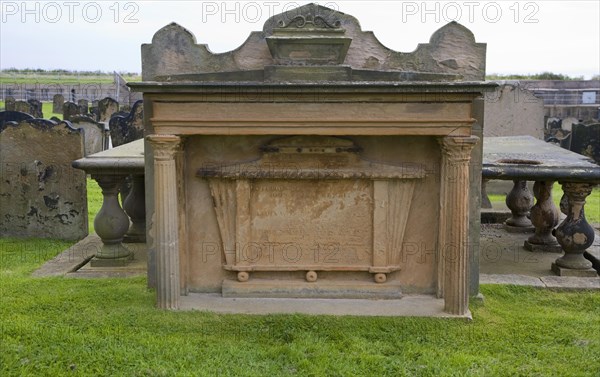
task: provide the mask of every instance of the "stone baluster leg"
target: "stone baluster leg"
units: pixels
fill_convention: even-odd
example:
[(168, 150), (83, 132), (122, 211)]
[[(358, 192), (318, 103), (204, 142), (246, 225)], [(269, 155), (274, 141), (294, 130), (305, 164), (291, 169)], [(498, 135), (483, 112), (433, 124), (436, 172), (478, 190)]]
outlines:
[(175, 156), (179, 149), (180, 138), (173, 135), (151, 135), (147, 137), (153, 149), (154, 159), (154, 216), (155, 220), (153, 225), (156, 251), (156, 275), (157, 307), (164, 309), (179, 309), (180, 287), (179, 242), (177, 183), (177, 178)]
[(510, 232), (518, 233), (533, 232), (534, 228), (531, 222), (527, 217), (533, 205), (533, 196), (527, 187), (527, 181), (514, 180), (514, 185), (512, 189), (506, 197), (506, 205), (511, 211), (511, 216), (505, 223), (505, 229)]
[(129, 218), (120, 206), (118, 198), (119, 188), (125, 177), (122, 175), (106, 175), (96, 174), (91, 177), (97, 181), (102, 191), (103, 199), (102, 207), (94, 219), (94, 227), (97, 234), (101, 239), (103, 243), (102, 248), (96, 253), (95, 257), (91, 262), (91, 266), (109, 266), (122, 264), (129, 259), (131, 252), (122, 245), (123, 238), (129, 227)]
[(488, 180), (489, 179), (482, 179), (481, 186), (481, 208), (484, 208), (489, 209), (493, 208), (492, 204), (488, 196), (486, 188)]
[(552, 199), (552, 193), (553, 181), (536, 181), (533, 187), (534, 195), (536, 199), (536, 203), (531, 210), (531, 221), (535, 227), (535, 234), (531, 236), (524, 242), (524, 246), (527, 250), (534, 251), (562, 252), (562, 249), (552, 234), (552, 230), (558, 225), (559, 219), (559, 213)]
[(129, 243), (142, 243), (146, 241), (146, 228), (145, 219), (146, 215), (145, 206), (145, 190), (144, 175), (132, 175), (132, 186), (123, 206), (125, 211), (129, 216), (131, 220), (131, 225), (124, 238), (124, 242)]
[(441, 192), (440, 201), (440, 219), (438, 241), (438, 296), (444, 297), (444, 312), (456, 315), (464, 315), (468, 313), (469, 295), (469, 242), (469, 164), (471, 151), (478, 141), (478, 137), (473, 136), (469, 137), (446, 137), (438, 139), (442, 150)]
[(597, 272), (592, 267), (592, 263), (583, 256), (584, 251), (593, 244), (595, 235), (594, 230), (586, 221), (584, 212), (585, 198), (591, 194), (593, 185), (586, 183), (579, 183), (561, 182), (562, 187), (565, 194), (568, 198), (568, 210), (566, 219), (555, 229), (554, 233), (565, 254), (556, 260), (552, 265), (552, 269), (557, 275), (566, 276), (597, 277)]

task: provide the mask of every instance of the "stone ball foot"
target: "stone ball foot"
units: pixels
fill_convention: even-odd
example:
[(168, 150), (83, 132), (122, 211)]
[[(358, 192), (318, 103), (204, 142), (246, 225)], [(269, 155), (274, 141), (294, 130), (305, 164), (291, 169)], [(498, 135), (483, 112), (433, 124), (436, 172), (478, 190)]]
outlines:
[(318, 277), (318, 276), (316, 271), (308, 271), (306, 274), (305, 278), (307, 282), (313, 282), (317, 281)]
[(386, 274), (382, 273), (376, 273), (374, 276), (374, 281), (379, 284), (384, 283), (386, 282), (387, 278)]
[(237, 275), (237, 280), (240, 282), (247, 282), (249, 279), (249, 273), (245, 271), (239, 271)]

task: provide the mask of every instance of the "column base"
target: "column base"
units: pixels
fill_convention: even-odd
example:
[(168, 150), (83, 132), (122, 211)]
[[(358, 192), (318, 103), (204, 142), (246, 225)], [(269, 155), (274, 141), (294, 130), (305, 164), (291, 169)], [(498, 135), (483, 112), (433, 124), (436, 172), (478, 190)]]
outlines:
[(146, 238), (145, 235), (138, 235), (134, 234), (130, 235), (131, 234), (127, 234), (124, 236), (123, 243), (144, 243), (146, 242)]
[(566, 268), (559, 266), (555, 263), (552, 263), (551, 269), (556, 275), (561, 276), (587, 277), (596, 278), (598, 277), (598, 273), (595, 269), (591, 268), (585, 269), (572, 269)]
[(532, 243), (526, 240), (525, 242), (524, 240), (524, 248), (527, 250), (534, 252), (540, 252), (557, 253), (561, 253), (563, 252), (562, 248), (558, 243), (552, 244), (540, 244)]
[(137, 223), (133, 222), (127, 233), (125, 234), (123, 239), (123, 243), (145, 243), (146, 241), (145, 226), (145, 222)]
[(94, 257), (90, 261), (90, 267), (120, 267), (127, 266), (133, 259), (133, 254), (127, 257), (112, 259), (103, 259)]
[(101, 259), (108, 260), (125, 258), (133, 256), (132, 255), (131, 251), (124, 246), (120, 242), (113, 244), (103, 244), (102, 248), (99, 251), (95, 256), (94, 259)]
[(531, 233), (535, 232), (535, 227), (533, 226), (524, 226), (526, 227), (515, 226), (504, 224), (504, 228), (507, 232), (512, 233)]

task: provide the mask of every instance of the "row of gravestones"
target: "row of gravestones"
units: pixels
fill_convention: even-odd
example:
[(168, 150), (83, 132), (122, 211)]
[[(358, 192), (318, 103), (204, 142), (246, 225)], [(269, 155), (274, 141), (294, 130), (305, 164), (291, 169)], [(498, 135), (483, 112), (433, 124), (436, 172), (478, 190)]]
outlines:
[[(106, 135), (105, 124), (84, 115), (77, 115), (66, 121), (37, 119), (27, 113), (14, 111), (0, 111), (0, 204), (0, 237), (31, 237), (76, 240), (84, 238), (88, 232), (86, 177), (85, 172), (72, 168), (71, 164), (75, 160), (104, 149)], [(130, 142), (143, 137), (143, 108), (142, 101), (137, 101), (129, 113), (115, 113), (108, 121), (111, 137), (115, 146)]]
[(27, 101), (16, 100), (12, 97), (8, 96), (5, 100), (5, 111), (14, 111), (23, 112), (31, 115), (36, 118), (43, 118), (42, 105), (40, 101), (34, 99), (30, 99)]
[(563, 119), (557, 118), (547, 118), (545, 128), (545, 140), (559, 145), (564, 148), (588, 157), (593, 160), (600, 165), (600, 123), (596, 121), (582, 122), (575, 118), (567, 118)]
[[(123, 115), (123, 111), (128, 111), (132, 108), (123, 105), (119, 110), (119, 103), (115, 100), (109, 97), (99, 100), (92, 101), (91, 108), (89, 100), (83, 99), (78, 100), (77, 103), (67, 101), (65, 103), (63, 94), (56, 94), (53, 99), (53, 113), (63, 113), (63, 120), (69, 120), (73, 117), (82, 115), (87, 116), (99, 122), (108, 122), (113, 114), (117, 113), (121, 110)], [(15, 100), (14, 97), (9, 96), (5, 98), (5, 110), (22, 112), (30, 114), (35, 118), (43, 118), (42, 105), (40, 101), (33, 99), (26, 101)]]

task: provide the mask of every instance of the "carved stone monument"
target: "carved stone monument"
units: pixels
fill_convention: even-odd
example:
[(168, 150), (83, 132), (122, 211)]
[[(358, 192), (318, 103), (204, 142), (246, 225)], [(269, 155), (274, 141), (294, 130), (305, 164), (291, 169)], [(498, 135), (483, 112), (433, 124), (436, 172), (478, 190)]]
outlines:
[(215, 55), (178, 24), (171, 24), (156, 32), (151, 44), (142, 45), (142, 82), (128, 84), (144, 95), (147, 221), (149, 252), (149, 285), (157, 288), (157, 303), (160, 308), (176, 309), (189, 293), (216, 292), (225, 297), (302, 297), (402, 299), (405, 294), (428, 295), (451, 315), (468, 316), (470, 260), (476, 259), (470, 246), (470, 212), (478, 213), (478, 202), (470, 209), (470, 188), (479, 196), (479, 179), (470, 180), (470, 171), (481, 167), (481, 146), (474, 127), (481, 127), (479, 98), (484, 91), (493, 90), (496, 84), (485, 84), (485, 44), (477, 43), (469, 30), (454, 22), (443, 27), (413, 53), (400, 53), (384, 47), (371, 32), (363, 32), (356, 18), (313, 3), (270, 18), (261, 32), (254, 32), (237, 50)]
[(115, 100), (109, 97), (106, 97), (98, 102), (98, 112), (99, 122), (108, 122), (113, 114), (119, 111), (119, 103)]
[(119, 146), (143, 138), (143, 101), (137, 101), (133, 106), (130, 112), (127, 116), (117, 115), (113, 116), (110, 120), (109, 123), (111, 138), (113, 146)]
[(81, 128), (84, 132), (85, 156), (88, 156), (106, 149), (105, 146), (107, 144), (105, 128), (104, 124), (94, 121), (91, 117), (79, 115), (80, 116), (73, 116), (69, 119), (74, 128)]
[(83, 156), (83, 137), (81, 131), (72, 128), (66, 123), (57, 123), (42, 119), (29, 119), (16, 124), (0, 127), (0, 176), (2, 183), (0, 187), (0, 236), (53, 238), (69, 240), (79, 240), (88, 235), (86, 183), (85, 172), (71, 168), (72, 161)]
[(53, 113), (59, 114), (63, 114), (64, 97), (62, 94), (55, 94), (53, 97)]
[(79, 116), (79, 107), (76, 103), (69, 101), (68, 101), (63, 104), (63, 119), (65, 120), (69, 120), (74, 117)]

